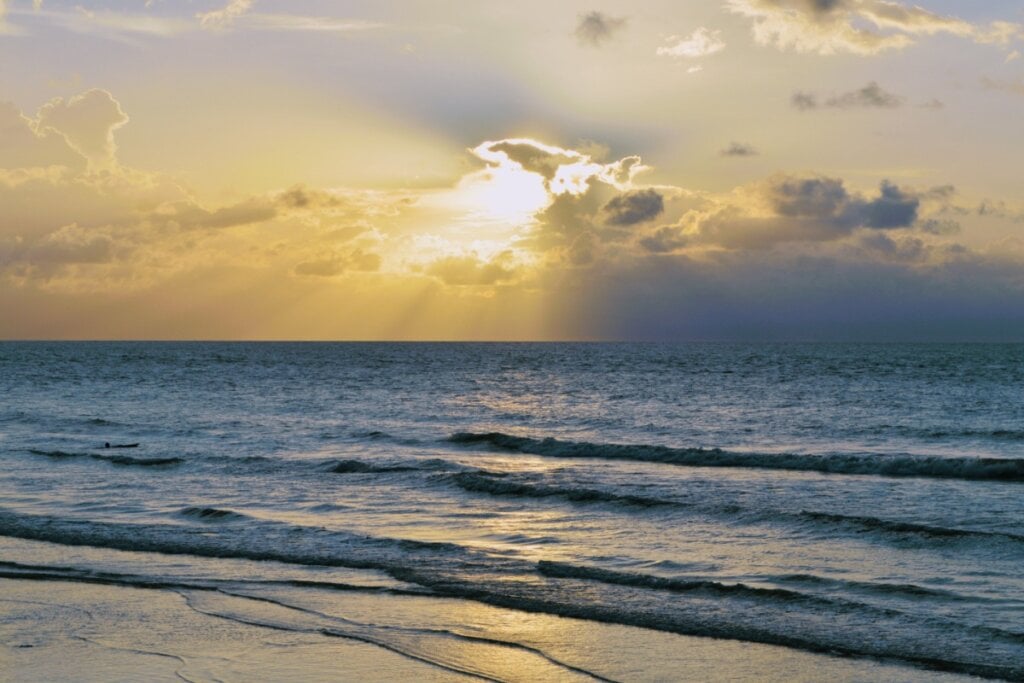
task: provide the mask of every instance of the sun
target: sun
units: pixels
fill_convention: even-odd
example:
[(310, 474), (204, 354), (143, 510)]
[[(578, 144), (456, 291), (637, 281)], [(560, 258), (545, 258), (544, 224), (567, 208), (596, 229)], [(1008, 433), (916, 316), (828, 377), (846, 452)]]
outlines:
[(536, 214), (550, 204), (551, 198), (543, 177), (536, 173), (527, 171), (517, 164), (509, 163), (502, 165), (492, 166), (467, 175), (460, 182), (455, 189), (456, 201), (464, 207), (471, 219), (505, 224), (511, 227), (522, 227), (532, 223)]

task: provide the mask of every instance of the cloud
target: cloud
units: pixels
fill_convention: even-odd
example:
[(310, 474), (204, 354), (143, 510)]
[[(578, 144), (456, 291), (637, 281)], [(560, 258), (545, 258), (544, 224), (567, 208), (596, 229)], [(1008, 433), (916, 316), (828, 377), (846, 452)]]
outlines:
[(1017, 95), (1024, 95), (1024, 80), (1020, 79), (1013, 81), (1006, 81), (994, 79), (987, 77), (982, 77), (981, 82), (986, 89), (1001, 91)]
[(0, 240), (0, 267), (5, 266), (32, 264), (39, 274), (49, 276), (62, 266), (77, 264), (91, 264), (108, 263), (114, 258), (114, 242), (110, 235), (97, 231), (84, 229), (73, 223), (62, 227), (33, 242), (22, 240)]
[(128, 118), (112, 95), (104, 90), (94, 89), (68, 99), (57, 98), (50, 101), (39, 110), (36, 122), (37, 130), (44, 133), (54, 132), (63, 136), (71, 147), (88, 160), (89, 164), (95, 167), (111, 167), (115, 162), (116, 146), (114, 142), (114, 131), (128, 122)]
[(511, 251), (505, 251), (488, 260), (482, 260), (475, 254), (443, 257), (429, 264), (425, 270), (426, 274), (436, 277), (446, 284), (454, 286), (491, 286), (514, 281), (518, 276), (516, 265)]
[[(866, 334), (863, 329), (919, 331), (906, 321), (916, 319), (955, 331), (958, 322), (986, 314), (990, 331), (1023, 310), (1020, 272), (1024, 251), (1008, 242), (983, 253), (954, 243), (959, 227), (1018, 211), (1015, 207), (959, 199), (951, 186), (918, 189), (886, 180), (866, 189), (836, 176), (786, 173), (720, 193), (645, 183), (639, 156), (616, 159), (595, 145), (562, 147), (524, 138), (489, 140), (471, 150), (475, 165), (460, 183), (428, 189), (373, 191), (293, 185), (217, 203), (200, 199), (167, 175), (128, 168), (118, 156), (119, 128), (128, 116), (109, 92), (93, 90), (25, 115), (12, 105), (0, 105), (0, 317), (16, 321), (15, 335), (81, 335), (77, 320), (88, 318), (109, 335), (177, 334), (308, 336), (319, 320), (345, 320), (322, 335), (461, 336), (456, 318), (477, 336), (509, 336), (688, 338)], [(488, 202), (527, 212), (526, 221), (511, 223), (507, 214), (483, 219), (467, 204), (448, 203), (489, 183)], [(209, 320), (181, 327), (178, 311), (209, 308)], [(175, 327), (147, 327), (165, 318), (175, 318)], [(742, 157), (751, 146), (735, 142), (730, 148)]]
[(867, 55), (904, 48), (915, 43), (920, 36), (947, 34), (962, 37), (976, 42), (1004, 44), (1022, 31), (1020, 25), (1007, 22), (994, 22), (987, 26), (976, 25), (958, 18), (940, 15), (917, 6), (908, 6), (889, 0), (727, 0), (728, 10), (752, 20), (754, 38), (759, 44), (774, 46), (783, 50), (824, 54), (849, 53)]
[(53, 130), (38, 130), (35, 121), (23, 115), (13, 103), (0, 102), (0, 168), (16, 169), (21, 168), (38, 168), (54, 166), (71, 167), (80, 167), (84, 165), (85, 159), (81, 154), (73, 149), (63, 135)]
[(852, 91), (832, 96), (820, 103), (817, 95), (808, 92), (798, 91), (791, 96), (791, 102), (794, 107), (802, 111), (814, 110), (820, 107), (839, 109), (870, 108), (897, 108), (903, 106), (905, 98), (886, 91), (876, 82), (871, 82), (863, 87)]
[(170, 37), (195, 30), (195, 23), (177, 17), (162, 16), (148, 13), (126, 12), (108, 9), (88, 9), (77, 5), (73, 10), (40, 10), (36, 13), (38, 17), (49, 22), (58, 27), (75, 33), (96, 35), (123, 42), (134, 44), (133, 36)]
[(203, 29), (222, 29), (227, 27), (232, 24), (235, 20), (249, 12), (254, 4), (254, 0), (230, 0), (226, 6), (221, 9), (198, 14), (196, 15)]
[(721, 31), (711, 30), (704, 27), (700, 27), (687, 37), (672, 36), (668, 40), (670, 44), (657, 49), (657, 55), (679, 58), (695, 59), (712, 55), (725, 49), (726, 44), (721, 38)]
[(829, 98), (825, 103), (826, 107), (846, 109), (851, 108), (893, 108), (901, 106), (904, 102), (904, 98), (885, 91), (874, 81), (855, 91), (845, 93)]
[(737, 142), (732, 142), (725, 148), (720, 151), (720, 156), (733, 157), (745, 157), (756, 156), (759, 154), (758, 150), (749, 144)]
[(518, 169), (543, 177), (545, 187), (551, 194), (560, 195), (567, 193), (577, 195), (584, 193), (593, 181), (624, 189), (631, 185), (634, 177), (647, 169), (638, 156), (626, 157), (612, 163), (599, 163), (588, 154), (575, 150), (549, 145), (527, 138), (516, 138), (496, 141), (486, 141), (470, 151), (474, 155), (488, 164), (487, 171)]
[(223, 30), (229, 27), (240, 27), (250, 30), (291, 32), (348, 33), (367, 31), (388, 27), (386, 23), (326, 16), (252, 12), (254, 2), (250, 0), (236, 0), (219, 10), (195, 14), (198, 22), (181, 17), (139, 12), (121, 11), (114, 9), (88, 9), (79, 5), (72, 9), (40, 9), (35, 13), (37, 17), (60, 28), (77, 33), (95, 35), (136, 45), (136, 37), (170, 37), (200, 31)]
[(248, 15), (246, 25), (251, 28), (268, 30), (331, 33), (345, 33), (367, 31), (383, 28), (388, 25), (378, 22), (342, 19), (331, 17), (282, 14), (254, 13)]
[(660, 253), (691, 246), (711, 246), (733, 250), (761, 250), (787, 243), (815, 243), (841, 240), (857, 230), (895, 230), (912, 228), (918, 219), (921, 199), (917, 194), (903, 189), (887, 181), (881, 182), (877, 197), (868, 197), (848, 190), (842, 179), (815, 175), (809, 176), (778, 174), (764, 181), (737, 189), (730, 196), (711, 200), (706, 208), (687, 211), (675, 225), (662, 226), (642, 236), (639, 242), (645, 250)]
[(818, 108), (818, 103), (817, 96), (811, 93), (799, 91), (793, 94), (791, 98), (791, 104), (796, 108), (802, 111), (812, 110)]
[(626, 26), (627, 22), (626, 18), (615, 18), (598, 11), (592, 11), (580, 16), (575, 32), (576, 37), (580, 44), (598, 47), (609, 41)]
[(19, 29), (9, 24), (6, 18), (7, 13), (6, 0), (0, 0), (0, 36), (7, 35), (18, 35), (21, 33)]
[(209, 210), (190, 200), (173, 203), (163, 204), (149, 216), (150, 220), (158, 221), (173, 225), (178, 228), (191, 230), (198, 229), (220, 229), (265, 222), (277, 218), (278, 212), (273, 203), (261, 198), (255, 198), (212, 210)]
[(663, 226), (646, 235), (639, 240), (640, 246), (647, 251), (658, 254), (672, 252), (692, 244), (691, 238), (675, 226)]
[(511, 139), (491, 144), (486, 147), (488, 153), (500, 153), (510, 160), (522, 166), (525, 170), (539, 174), (548, 181), (552, 181), (563, 166), (568, 166), (588, 162), (587, 156), (572, 150), (568, 150), (542, 145), (532, 140), (520, 139)]
[(291, 273), (306, 276), (372, 271), (381, 268), (382, 258), (374, 248), (382, 239), (372, 223), (391, 220), (409, 205), (406, 193), (319, 189), (299, 186), (210, 207), (166, 175), (126, 167), (117, 159), (116, 131), (128, 118), (108, 91), (92, 90), (71, 98), (51, 100), (32, 118), (8, 103), (0, 103), (0, 282), (9, 287), (96, 293), (145, 289), (180, 273), (212, 266), (256, 268), (261, 264), (284, 262), (298, 263)]
[(335, 277), (351, 271), (374, 272), (380, 269), (382, 260), (380, 255), (372, 252), (367, 252), (359, 247), (347, 253), (334, 253), (297, 264), (294, 269), (295, 275), (311, 277)]
[(720, 252), (702, 258), (662, 254), (612, 263), (599, 270), (564, 270), (551, 286), (570, 294), (561, 302), (562, 310), (600, 311), (580, 321), (575, 333), (582, 338), (657, 340), (812, 340), (829, 341), (992, 340), (1015, 341), (1024, 336), (1024, 289), (1020, 277), (1020, 262), (975, 254), (956, 247), (932, 247), (911, 239), (870, 239), (868, 243), (843, 249), (792, 249), (766, 253)]
[(603, 208), (606, 218), (606, 223), (617, 226), (630, 226), (650, 221), (656, 218), (664, 212), (664, 197), (654, 189), (646, 189), (623, 193), (612, 198)]

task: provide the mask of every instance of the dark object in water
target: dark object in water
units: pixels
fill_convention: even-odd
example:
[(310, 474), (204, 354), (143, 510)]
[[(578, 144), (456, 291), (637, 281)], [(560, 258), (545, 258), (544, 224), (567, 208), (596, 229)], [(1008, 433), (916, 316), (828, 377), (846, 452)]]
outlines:
[(124, 444), (115, 444), (113, 445), (109, 442), (105, 442), (104, 448), (135, 448), (139, 447), (140, 443)]

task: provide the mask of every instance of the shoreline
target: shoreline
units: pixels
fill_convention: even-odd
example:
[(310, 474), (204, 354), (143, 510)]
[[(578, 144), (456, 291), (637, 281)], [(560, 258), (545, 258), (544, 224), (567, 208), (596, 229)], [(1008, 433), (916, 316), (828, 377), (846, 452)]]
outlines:
[(388, 680), (697, 680), (798, 681), (834, 680), (966, 681), (979, 679), (874, 660), (809, 653), (777, 646), (680, 635), (500, 608), (457, 599), (327, 591), (305, 588), (254, 590), (239, 582), (237, 591), (194, 591), (55, 580), (5, 579), (0, 579), (0, 658), (14, 681), (223, 680), (383, 681)]

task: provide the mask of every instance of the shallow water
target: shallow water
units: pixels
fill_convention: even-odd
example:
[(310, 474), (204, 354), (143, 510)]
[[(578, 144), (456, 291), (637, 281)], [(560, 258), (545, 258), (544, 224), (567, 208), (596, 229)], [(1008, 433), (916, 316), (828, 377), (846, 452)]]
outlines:
[[(642, 662), (674, 649), (665, 638), (704, 636), (856, 658), (842, 661), (851, 677), (879, 678), (877, 667), (898, 667), (904, 680), (940, 671), (1021, 680), (1024, 670), (1024, 345), (273, 344), (3, 343), (0, 347), (0, 574), (11, 579), (129, 586), (184, 595), (189, 610), (297, 634), (339, 629), (343, 636), (449, 672), (504, 679), (513, 671), (538, 677), (657, 678)], [(652, 651), (584, 656), (558, 640), (505, 634), (496, 646), (494, 624), (481, 627), (478, 641), (423, 634), (459, 626), (451, 609), (444, 624), (376, 624), (370, 617), (344, 624), (326, 612), (384, 599), (418, 601), (409, 613), (425, 623), (432, 604), (574, 618), (599, 629), (645, 627)], [(754, 667), (736, 676), (762, 680), (767, 673)], [(104, 442), (141, 446), (105, 450)]]

